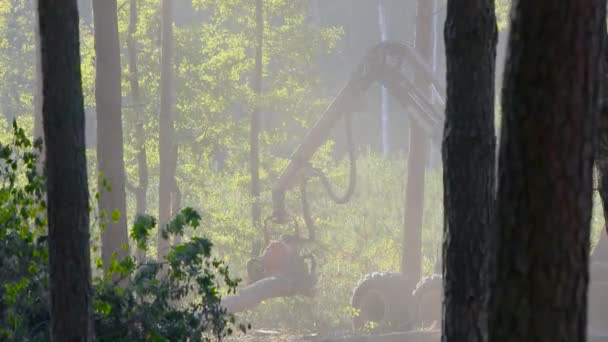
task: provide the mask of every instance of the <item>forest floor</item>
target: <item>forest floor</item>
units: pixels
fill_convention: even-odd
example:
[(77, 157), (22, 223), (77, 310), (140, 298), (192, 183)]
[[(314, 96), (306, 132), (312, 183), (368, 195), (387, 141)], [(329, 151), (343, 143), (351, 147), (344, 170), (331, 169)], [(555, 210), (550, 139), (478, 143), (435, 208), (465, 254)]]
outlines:
[(235, 342), (237, 341), (242, 342), (297, 342), (314, 341), (318, 338), (315, 336), (309, 336), (295, 335), (288, 332), (284, 332), (265, 330), (254, 330), (247, 333), (246, 335), (238, 334), (234, 336), (226, 341)]
[(249, 342), (315, 342), (330, 341), (353, 342), (368, 342), (372, 341), (377, 342), (439, 342), (440, 336), (438, 330), (415, 331), (396, 333), (391, 333), (365, 336), (365, 335), (354, 336), (351, 334), (329, 336), (309, 335), (305, 336), (301, 335), (295, 335), (288, 332), (284, 332), (264, 330), (255, 330), (249, 332), (245, 335), (240, 334), (232, 337), (227, 341), (234, 342), (238, 341)]

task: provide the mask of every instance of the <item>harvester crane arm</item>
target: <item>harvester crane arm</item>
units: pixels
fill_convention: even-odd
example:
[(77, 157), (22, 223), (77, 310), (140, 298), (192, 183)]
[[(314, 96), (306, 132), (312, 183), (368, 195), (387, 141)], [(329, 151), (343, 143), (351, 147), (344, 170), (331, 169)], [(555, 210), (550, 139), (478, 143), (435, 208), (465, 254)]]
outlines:
[(276, 222), (284, 222), (288, 220), (284, 202), (286, 191), (298, 185), (310, 160), (317, 151), (329, 138), (332, 129), (340, 119), (362, 108), (362, 103), (365, 94), (373, 82), (381, 82), (403, 107), (414, 107), (408, 113), (430, 136), (440, 132), (443, 121), (443, 109), (433, 103), (424, 92), (416, 88), (411, 76), (416, 72), (424, 74), (440, 98), (445, 96), (445, 85), (434, 78), (432, 70), (412, 47), (396, 42), (382, 42), (372, 48), (346, 85), (307, 134), (302, 143), (291, 156), (289, 163), (280, 176), (272, 189), (273, 205), (273, 217)]
[[(382, 42), (371, 49), (350, 80), (307, 134), (303, 142), (292, 155), (289, 163), (273, 187), (273, 217), (275, 221), (284, 223), (288, 221), (284, 203), (286, 191), (301, 183), (309, 174), (309, 161), (316, 152), (328, 139), (332, 129), (339, 120), (361, 109), (365, 93), (374, 82), (381, 82), (404, 107), (412, 107), (407, 113), (430, 135), (440, 134), (443, 120), (443, 111), (441, 103), (437, 105), (427, 98), (431, 92), (425, 92), (416, 88), (412, 75), (424, 75), (440, 97), (445, 97), (445, 86), (433, 77), (433, 71), (416, 52), (413, 48), (403, 44), (392, 42)], [(240, 290), (239, 294), (226, 296), (222, 300), (222, 306), (229, 312), (234, 313), (254, 307), (264, 300), (276, 297), (290, 296), (303, 293), (298, 287), (303, 285), (287, 277), (266, 277)]]

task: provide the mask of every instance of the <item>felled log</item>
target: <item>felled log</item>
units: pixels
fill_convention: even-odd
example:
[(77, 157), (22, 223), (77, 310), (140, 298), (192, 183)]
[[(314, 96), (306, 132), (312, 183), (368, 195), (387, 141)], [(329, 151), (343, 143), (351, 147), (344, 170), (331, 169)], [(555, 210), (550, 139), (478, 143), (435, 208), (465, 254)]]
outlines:
[(293, 296), (294, 285), (291, 280), (281, 277), (268, 277), (270, 278), (265, 278), (239, 290), (237, 294), (224, 297), (222, 300), (222, 306), (230, 313), (236, 313), (252, 309), (265, 300), (273, 298)]

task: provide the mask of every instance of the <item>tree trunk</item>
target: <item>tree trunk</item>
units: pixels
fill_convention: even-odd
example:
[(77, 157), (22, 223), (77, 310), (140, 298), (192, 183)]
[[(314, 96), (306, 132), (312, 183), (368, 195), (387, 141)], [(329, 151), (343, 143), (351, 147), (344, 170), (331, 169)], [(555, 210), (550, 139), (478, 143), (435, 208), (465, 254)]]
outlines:
[[(412, 289), (421, 277), (421, 245), (424, 203), (425, 172), (429, 151), (429, 140), (424, 131), (414, 120), (410, 120), (410, 137), (406, 191), (404, 227), (404, 236), (401, 267), (401, 272), (407, 275)], [(432, 53), (431, 21), (433, 10), (432, 0), (418, 0), (417, 7), (416, 49), (426, 60), (430, 60)], [(416, 86), (422, 89), (429, 89), (429, 82), (423, 74), (416, 74)], [(427, 94), (430, 98), (430, 90)]]
[(79, 40), (79, 26), (76, 0), (38, 1), (43, 82), (43, 123), (46, 140), (46, 160), (48, 216), (49, 270), (51, 329), (51, 341), (93, 341), (91, 272), (89, 241), (89, 225), (87, 171), (84, 130), (84, 108), (81, 82)]
[(94, 0), (78, 0), (78, 7), (79, 9), (80, 17), (86, 24), (90, 25), (93, 14), (92, 1)]
[[(256, 17), (256, 32), (255, 55), (255, 71), (253, 89), (255, 94), (254, 107), (252, 113), (250, 127), (250, 159), (251, 179), (252, 211), (252, 222), (255, 227), (259, 227), (261, 219), (261, 209), (259, 200), (260, 194), (259, 163), (259, 143), (260, 121), (260, 104), (262, 88), (263, 66), (262, 62), (264, 22), (263, 11), (263, 0), (256, 0), (256, 7), (255, 11)], [(268, 237), (265, 236), (266, 242), (268, 242)]]
[(608, 35), (604, 29), (603, 53), (601, 59), (601, 85), (598, 133), (598, 144), (596, 152), (596, 166), (598, 173), (598, 190), (601, 198), (604, 218), (604, 222), (606, 230), (600, 233), (600, 239), (592, 254), (592, 261), (608, 262), (608, 237), (606, 233), (608, 230), (607, 220), (608, 216)]
[[(137, 119), (135, 131), (138, 150), (137, 158), (138, 166), (138, 186), (135, 187), (127, 185), (130, 191), (135, 195), (136, 201), (136, 214), (141, 215), (146, 214), (147, 210), (148, 173), (147, 156), (145, 145), (144, 118), (141, 109), (140, 97), (139, 78), (137, 59), (137, 43), (135, 39), (135, 35), (137, 30), (138, 16), (137, 0), (130, 0), (130, 15), (128, 31), (127, 44), (129, 60), (129, 78), (131, 89), (132, 104), (135, 111)], [(137, 260), (142, 263), (146, 256), (145, 250), (141, 249), (137, 249)]]
[[(102, 244), (102, 260), (106, 268), (110, 266), (113, 254), (117, 252), (118, 260), (122, 260), (129, 255), (128, 246), (127, 214), (126, 209), (125, 174), (123, 151), (122, 117), (121, 108), (121, 68), (117, 13), (117, 0), (93, 0), (95, 49), (96, 57), (96, 80), (95, 89), (97, 120), (97, 161), (98, 171), (103, 179), (99, 185), (99, 209), (102, 214), (101, 222), (105, 227), (101, 232)], [(116, 221), (114, 211), (121, 213)], [(113, 278), (119, 278), (120, 274), (114, 274)], [(110, 188), (103, 185), (106, 181)]]
[(598, 106), (598, 83), (600, 68), (601, 30), (605, 30), (605, 0), (569, 0), (559, 1), (540, 0), (514, 2), (509, 43), (509, 56), (505, 68), (502, 106), (503, 114), (499, 168), (499, 182), (497, 202), (497, 273), (490, 300), (489, 342), (561, 341), (586, 341), (588, 271), (592, 198), (592, 174)]
[(497, 31), (493, 0), (473, 0), (463, 1), (449, 0), (444, 34), (446, 47), (447, 83), (446, 117), (443, 142), (444, 220), (443, 268), (444, 272), (444, 317), (441, 341), (485, 341), (487, 326), (485, 302), (487, 285), (486, 272), (488, 253), (488, 233), (492, 230), (495, 200), (495, 148), (496, 142), (494, 128), (494, 86)]
[(160, 171), (159, 194), (159, 229), (157, 239), (157, 257), (160, 262), (165, 261), (169, 247), (169, 242), (162, 237), (161, 231), (169, 221), (171, 213), (171, 194), (173, 190), (174, 176), (172, 170), (172, 156), (174, 152), (173, 141), (173, 135), (174, 131), (173, 122), (175, 107), (173, 99), (174, 93), (174, 72), (173, 7), (174, 5), (172, 0), (161, 0), (161, 26), (162, 30), (161, 37), (161, 99), (159, 117), (159, 151)]
[[(39, 139), (44, 140), (42, 112), (42, 79), (40, 41), (38, 19), (34, 20), (35, 24), (34, 40), (35, 46), (35, 87), (33, 99), (34, 103), (34, 139), (37, 140)], [(43, 174), (44, 157), (44, 153), (37, 159), (37, 170), (39, 174)]]
[[(176, 175), (178, 154), (178, 150), (176, 145), (174, 145), (173, 148), (171, 166), (172, 166), (171, 173), (172, 181), (170, 211), (170, 216), (175, 217), (178, 213), (181, 207), (181, 193), (177, 179)], [(173, 241), (173, 245), (181, 244), (181, 236), (175, 235)]]

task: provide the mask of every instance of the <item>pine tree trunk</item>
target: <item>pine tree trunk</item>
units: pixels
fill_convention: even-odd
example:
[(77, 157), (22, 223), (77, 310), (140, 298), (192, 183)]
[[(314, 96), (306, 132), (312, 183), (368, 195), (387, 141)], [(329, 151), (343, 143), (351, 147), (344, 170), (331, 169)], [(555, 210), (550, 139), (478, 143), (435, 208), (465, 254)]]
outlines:
[(38, 1), (43, 82), (43, 123), (46, 140), (46, 157), (48, 217), (49, 271), (51, 327), (51, 340), (56, 341), (93, 341), (91, 271), (89, 241), (89, 225), (87, 171), (84, 129), (84, 108), (81, 82), (79, 40), (79, 26), (76, 0)]
[(603, 50), (601, 60), (601, 85), (598, 133), (598, 144), (596, 152), (596, 166), (598, 173), (598, 190), (601, 198), (604, 218), (605, 230), (601, 234), (600, 239), (592, 255), (592, 261), (608, 262), (608, 235), (607, 237), (608, 227), (606, 224), (608, 216), (608, 33), (604, 30)]
[[(418, 126), (414, 120), (410, 120), (410, 136), (406, 190), (404, 226), (404, 237), (402, 255), (401, 270), (411, 282), (410, 287), (414, 287), (421, 277), (421, 268), (422, 264), (421, 251), (422, 229), (424, 208), (425, 186), (425, 173), (429, 152), (429, 140), (422, 128)], [(433, 9), (433, 3), (429, 0), (418, 0), (417, 7), (416, 49), (426, 60), (430, 60), (432, 52), (431, 20)], [(417, 74), (416, 79), (416, 86), (420, 89), (430, 89), (428, 79), (422, 74)], [(427, 94), (430, 98), (430, 90)]]
[(161, 231), (169, 221), (171, 213), (171, 194), (173, 190), (174, 176), (172, 170), (172, 162), (174, 150), (173, 134), (174, 130), (173, 124), (174, 112), (175, 111), (173, 98), (174, 94), (174, 68), (173, 11), (174, 5), (172, 0), (161, 0), (161, 86), (161, 97), (159, 117), (159, 151), (160, 171), (159, 194), (159, 230), (157, 238), (157, 255), (158, 261), (164, 261), (169, 251), (169, 241), (162, 238)]
[(488, 252), (488, 233), (493, 229), (495, 197), (495, 148), (496, 142), (494, 128), (494, 86), (497, 31), (493, 0), (473, 0), (463, 1), (449, 0), (445, 25), (445, 38), (447, 70), (447, 89), (446, 116), (443, 143), (444, 221), (444, 317), (442, 333), (442, 342), (456, 341), (483, 342), (487, 333), (487, 326), (485, 302), (487, 286), (486, 271)]
[[(128, 245), (127, 214), (126, 209), (125, 174), (123, 151), (123, 137), (121, 105), (121, 68), (117, 13), (117, 0), (93, 0), (95, 49), (96, 57), (96, 80), (95, 89), (97, 120), (97, 161), (98, 171), (104, 181), (100, 182), (98, 190), (100, 194), (99, 201), (99, 209), (101, 213), (105, 213), (105, 219), (102, 214), (101, 223), (106, 227), (101, 232), (102, 244), (102, 259), (106, 268), (110, 266), (113, 254), (117, 253), (119, 261), (129, 256)], [(116, 210), (121, 214), (116, 221), (112, 219)], [(103, 185), (105, 181), (110, 186), (109, 190)], [(121, 277), (116, 273), (115, 278)]]
[[(262, 63), (263, 43), (264, 22), (263, 11), (263, 0), (256, 0), (256, 7), (255, 11), (256, 17), (256, 32), (255, 55), (255, 71), (253, 89), (255, 94), (254, 105), (251, 118), (250, 129), (250, 159), (251, 179), (252, 211), (252, 222), (255, 227), (259, 227), (261, 219), (261, 209), (259, 200), (260, 192), (259, 165), (259, 144), (260, 122), (260, 104), (262, 88), (263, 67)], [(269, 237), (265, 237), (267, 241)]]
[(499, 182), (497, 202), (497, 274), (490, 300), (489, 342), (510, 341), (514, 342), (541, 341), (559, 342), (586, 341), (587, 298), (590, 226), (592, 203), (592, 174), (598, 106), (601, 39), (605, 24), (605, 0), (569, 0), (557, 1), (544, 0), (514, 2), (508, 57), (505, 68), (502, 106), (503, 115), (499, 167)]

